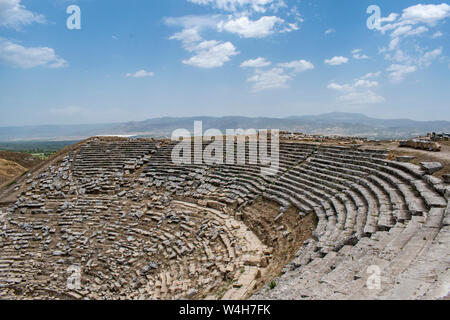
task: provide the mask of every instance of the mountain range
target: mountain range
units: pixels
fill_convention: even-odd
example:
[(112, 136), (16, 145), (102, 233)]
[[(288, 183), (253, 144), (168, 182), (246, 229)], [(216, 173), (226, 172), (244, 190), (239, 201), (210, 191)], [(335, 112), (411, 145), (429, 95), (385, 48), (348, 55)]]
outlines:
[(250, 117), (231, 116), (223, 117), (173, 117), (155, 118), (139, 121), (120, 123), (77, 125), (52, 125), (9, 127), (0, 127), (0, 141), (6, 142), (17, 141), (53, 141), (78, 140), (97, 135), (117, 135), (143, 137), (170, 137), (173, 131), (180, 128), (193, 132), (194, 121), (202, 121), (203, 130), (214, 128), (223, 132), (227, 129), (247, 129), (251, 128), (260, 129), (276, 129), (314, 134), (332, 135), (361, 136), (376, 140), (395, 139), (402, 139), (424, 135), (430, 132), (450, 132), (450, 121), (418, 121), (406, 119), (378, 119), (369, 117), (362, 114), (335, 112), (320, 115), (293, 116), (284, 118)]

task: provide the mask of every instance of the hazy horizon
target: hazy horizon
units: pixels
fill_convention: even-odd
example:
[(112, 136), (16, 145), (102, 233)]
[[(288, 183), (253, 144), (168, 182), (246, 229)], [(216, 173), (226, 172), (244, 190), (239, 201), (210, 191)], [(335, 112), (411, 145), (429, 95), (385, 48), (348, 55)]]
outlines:
[(19, 125), (10, 125), (6, 126), (0, 125), (0, 128), (17, 127), (26, 127), (49, 126), (63, 126), (104, 125), (115, 125), (127, 123), (140, 122), (155, 119), (171, 118), (175, 119), (194, 118), (202, 118), (206, 117), (215, 118), (229, 118), (240, 117), (254, 119), (258, 118), (279, 119), (284, 119), (294, 117), (317, 117), (319, 116), (337, 113), (341, 114), (358, 115), (367, 117), (372, 119), (381, 120), (409, 120), (421, 122), (434, 122), (443, 121), (450, 122), (450, 120), (441, 119), (429, 120), (419, 120), (407, 118), (394, 118), (372, 117), (362, 113), (354, 113), (346, 112), (332, 111), (327, 113), (311, 114), (291, 115), (280, 117), (250, 116), (232, 115), (217, 116), (211, 115), (178, 116), (167, 116), (146, 118), (142, 119), (125, 121), (120, 122), (103, 122), (81, 123), (67, 123), (41, 124)]

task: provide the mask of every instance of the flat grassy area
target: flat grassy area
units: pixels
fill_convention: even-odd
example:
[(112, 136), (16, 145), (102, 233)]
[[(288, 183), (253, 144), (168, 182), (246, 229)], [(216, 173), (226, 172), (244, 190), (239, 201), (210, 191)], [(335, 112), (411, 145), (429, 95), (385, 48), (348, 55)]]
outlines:
[(50, 156), (54, 154), (54, 152), (50, 152), (52, 153), (31, 153), (32, 156), (41, 160), (46, 160), (50, 158)]

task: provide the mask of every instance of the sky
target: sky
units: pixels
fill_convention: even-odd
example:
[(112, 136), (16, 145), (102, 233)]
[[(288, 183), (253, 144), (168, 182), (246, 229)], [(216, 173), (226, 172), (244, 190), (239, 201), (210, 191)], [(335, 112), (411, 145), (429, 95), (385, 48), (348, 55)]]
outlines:
[[(450, 4), (442, 1), (380, 0), (309, 0), (113, 0), (0, 0), (0, 126), (107, 123), (144, 120), (150, 118), (170, 116), (253, 116), (282, 117), (338, 112), (353, 112), (379, 118), (407, 118), (417, 120), (450, 120)], [(377, 5), (378, 10), (368, 10), (370, 5)]]

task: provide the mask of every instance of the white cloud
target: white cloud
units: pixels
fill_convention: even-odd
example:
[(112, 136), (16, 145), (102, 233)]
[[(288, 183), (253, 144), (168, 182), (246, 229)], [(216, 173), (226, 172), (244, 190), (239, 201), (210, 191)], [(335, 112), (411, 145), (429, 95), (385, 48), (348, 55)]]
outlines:
[(220, 31), (224, 30), (232, 33), (236, 33), (242, 37), (247, 38), (262, 38), (272, 34), (275, 32), (275, 26), (284, 22), (284, 20), (275, 16), (266, 16), (262, 17), (258, 20), (252, 21), (248, 17), (244, 16), (239, 18), (230, 20), (225, 22), (220, 22), (218, 25), (219, 32)]
[(383, 103), (385, 100), (382, 96), (378, 95), (372, 91), (370, 90), (366, 90), (368, 91), (358, 92), (352, 92), (345, 95), (338, 97), (338, 101), (345, 103), (354, 105), (371, 104), (376, 104)]
[(391, 40), (389, 44), (389, 50), (392, 51), (396, 49), (398, 47), (400, 40), (399, 38), (395, 38)]
[(369, 59), (369, 56), (368, 56), (364, 54), (362, 54), (362, 49), (356, 49), (352, 51), (353, 58), (359, 60), (365, 59)]
[(405, 23), (414, 24), (422, 23), (427, 24), (433, 26), (438, 22), (450, 16), (450, 7), (447, 3), (443, 3), (439, 5), (430, 4), (426, 5), (420, 4), (409, 7), (403, 10), (400, 20)]
[(327, 59), (324, 61), (325, 63), (330, 65), (335, 66), (347, 63), (349, 60), (348, 58), (341, 56), (336, 56), (330, 59)]
[(337, 91), (346, 92), (353, 91), (353, 89), (354, 89), (352, 85), (344, 84), (343, 85), (333, 82), (331, 82), (327, 87), (328, 89), (332, 89)]
[(179, 40), (182, 42), (183, 46), (186, 50), (190, 51), (193, 49), (192, 46), (194, 43), (199, 42), (203, 39), (202, 38), (199, 33), (198, 28), (194, 27), (195, 28), (188, 28), (184, 29), (180, 32), (176, 33), (169, 38), (169, 39), (174, 40)]
[[(302, 59), (303, 60), (294, 61), (283, 63), (278, 63), (277, 66), (268, 70), (255, 69), (253, 75), (246, 80), (253, 83), (253, 91), (255, 92), (269, 89), (280, 88), (284, 88), (288, 87), (287, 82), (293, 79), (299, 73), (309, 70), (314, 69), (314, 65), (310, 62)], [(249, 60), (245, 62), (245, 66), (257, 66), (261, 67), (268, 66), (268, 61), (262, 58), (259, 58), (254, 60)]]
[(361, 79), (365, 79), (376, 78), (380, 76), (381, 75), (381, 71), (377, 71), (379, 72), (372, 73), (368, 73), (362, 77), (361, 78)]
[(255, 59), (251, 59), (243, 62), (241, 65), (242, 68), (257, 68), (266, 67), (271, 65), (271, 62), (261, 57), (259, 57)]
[(348, 92), (355, 91), (355, 89), (362, 88), (371, 88), (379, 86), (379, 84), (377, 81), (373, 81), (362, 79), (358, 79), (352, 84), (343, 84), (343, 85), (333, 82), (330, 83), (327, 87), (328, 89), (332, 89), (338, 91), (344, 92)]
[(285, 74), (285, 70), (281, 68), (273, 68), (266, 71), (259, 70), (255, 70), (255, 74), (246, 81), (253, 83), (253, 90), (255, 92), (269, 89), (280, 88), (287, 88), (287, 81), (292, 80), (291, 76)]
[(154, 72), (149, 72), (145, 70), (140, 70), (134, 73), (127, 73), (126, 76), (127, 77), (141, 78), (146, 77), (152, 77), (154, 76)]
[(166, 23), (170, 25), (180, 25), (185, 28), (180, 32), (176, 33), (169, 38), (173, 40), (178, 40), (182, 42), (183, 48), (189, 52), (193, 52), (194, 54), (191, 58), (181, 61), (185, 64), (203, 68), (211, 68), (220, 67), (230, 60), (231, 57), (239, 53), (231, 42), (223, 42), (215, 40), (204, 40), (200, 34), (200, 30), (204, 28), (217, 27), (218, 16), (185, 16), (187, 17), (175, 18), (167, 18)]
[(271, 10), (275, 11), (282, 7), (286, 6), (285, 5), (284, 1), (280, 0), (187, 0), (190, 2), (201, 5), (211, 5), (217, 8), (222, 10), (234, 12), (244, 10), (255, 12), (262, 13), (266, 12), (267, 10)]
[(391, 37), (395, 38), (403, 35), (408, 36), (416, 35), (428, 31), (428, 28), (424, 26), (420, 26), (416, 28), (412, 27), (418, 24), (423, 24), (429, 27), (433, 27), (446, 18), (450, 17), (450, 6), (444, 3), (438, 5), (431, 4), (427, 5), (420, 4), (409, 7), (403, 10), (402, 15), (391, 13), (388, 18), (382, 18), (382, 22), (389, 22), (378, 29), (384, 34), (384, 33), (392, 30)]
[(432, 61), (434, 60), (442, 54), (443, 49), (442, 47), (431, 51), (426, 52), (419, 58), (418, 63), (419, 66), (423, 66), (427, 67), (431, 65)]
[(387, 22), (391, 22), (395, 21), (398, 17), (399, 15), (395, 13), (391, 13), (388, 17), (382, 18), (381, 19), (380, 23)]
[[(385, 60), (390, 60), (394, 63), (388, 68), (389, 76), (393, 82), (402, 82), (406, 75), (415, 72), (422, 68), (430, 66), (433, 61), (442, 54), (442, 48), (426, 52), (421, 46), (418, 40), (410, 41), (406, 41), (407, 37), (415, 37), (425, 33), (440, 23), (445, 23), (444, 20), (450, 17), (450, 6), (445, 3), (440, 4), (420, 4), (411, 6), (404, 9), (401, 15), (391, 13), (388, 18), (383, 18), (381, 22), (386, 23), (379, 28), (379, 31), (384, 34), (388, 32), (391, 39), (388, 46), (380, 49), (380, 53), (385, 53)], [(431, 37), (434, 39), (443, 36), (442, 31), (435, 31)]]
[(389, 76), (392, 82), (397, 83), (398, 83), (403, 81), (406, 74), (408, 74), (413, 73), (417, 71), (417, 66), (407, 65), (392, 64), (387, 70), (389, 72)]
[(372, 104), (381, 103), (385, 101), (385, 100), (382, 96), (378, 95), (370, 89), (380, 86), (377, 81), (367, 80), (367, 79), (379, 76), (380, 72), (376, 73), (369, 73), (359, 79), (356, 79), (353, 83), (349, 84), (339, 84), (335, 82), (331, 82), (327, 87), (328, 88), (339, 92), (344, 94), (338, 97), (338, 101), (349, 104)]
[(323, 33), (326, 35), (333, 33), (337, 32), (336, 31), (335, 29), (331, 28), (329, 29), (328, 29)]
[(196, 54), (189, 59), (183, 61), (184, 64), (190, 65), (202, 68), (211, 68), (220, 67), (224, 65), (224, 63), (229, 61), (232, 56), (239, 54), (239, 53), (231, 42), (222, 42), (214, 40), (210, 41), (204, 41), (198, 44), (193, 50)]
[(54, 49), (46, 47), (26, 47), (8, 40), (0, 38), (0, 62), (15, 67), (26, 69), (42, 66), (53, 68), (59, 68), (67, 66), (67, 62), (63, 59), (58, 57), (55, 53)]
[(402, 50), (396, 50), (394, 55), (386, 55), (388, 59), (397, 62), (391, 65), (387, 70), (389, 73), (389, 77), (393, 83), (398, 83), (402, 82), (407, 74), (413, 73), (417, 71), (421, 68), (425, 68), (430, 66), (435, 59), (442, 55), (443, 49), (442, 47), (429, 51), (422, 51), (419, 47), (417, 50), (421, 51), (420, 55), (413, 57), (405, 55)]
[(33, 23), (45, 23), (46, 21), (44, 15), (36, 14), (28, 10), (27, 10), (25, 6), (21, 4), (21, 0), (0, 0), (0, 27), (6, 27), (8, 28), (19, 29), (23, 26), (29, 25)]
[(392, 38), (397, 38), (401, 36), (411, 36), (420, 34), (428, 31), (429, 30), (428, 28), (424, 26), (419, 26), (421, 27), (414, 28), (410, 25), (401, 25), (392, 32), (391, 35)]
[(294, 61), (286, 63), (282, 63), (278, 64), (278, 66), (289, 69), (291, 69), (295, 72), (303, 72), (309, 70), (314, 69), (314, 65), (310, 62), (305, 60), (297, 60), (299, 61)]
[(170, 17), (164, 18), (164, 22), (169, 26), (177, 26), (182, 27), (185, 29), (197, 28), (196, 29), (216, 28), (218, 22), (220, 22), (224, 17), (221, 15), (187, 15), (180, 17)]
[(285, 33), (299, 30), (300, 28), (299, 29), (298, 23), (287, 23), (287, 24), (284, 28), (280, 30), (280, 33)]

